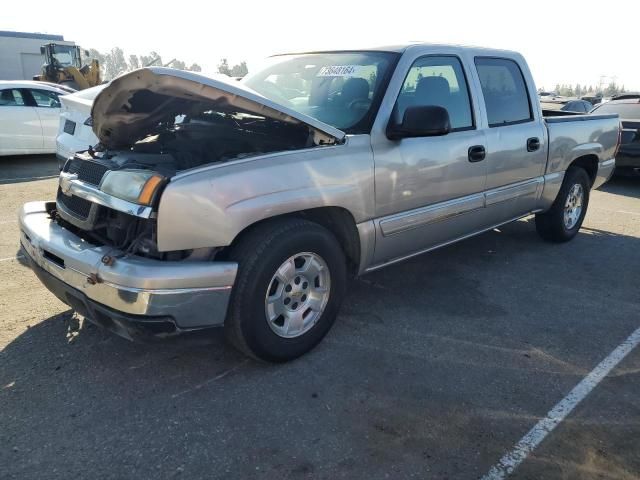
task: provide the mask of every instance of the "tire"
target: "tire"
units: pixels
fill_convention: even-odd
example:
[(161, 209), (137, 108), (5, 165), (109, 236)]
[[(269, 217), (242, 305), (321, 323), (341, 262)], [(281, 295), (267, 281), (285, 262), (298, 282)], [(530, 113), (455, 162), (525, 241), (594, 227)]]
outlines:
[[(538, 233), (544, 240), (558, 243), (570, 241), (578, 232), (583, 222), (588, 207), (591, 184), (590, 178), (585, 170), (579, 167), (570, 167), (567, 171), (561, 187), (557, 197), (549, 210), (543, 213), (536, 214), (535, 219), (536, 229)], [(581, 192), (580, 211), (575, 208), (576, 203), (571, 207), (572, 202), (579, 197), (578, 192)], [(564, 217), (566, 212), (569, 217)]]
[(283, 219), (269, 222), (253, 229), (232, 248), (227, 257), (239, 263), (238, 271), (232, 292), (225, 327), (225, 333), (228, 341), (245, 354), (264, 361), (277, 362), (289, 361), (309, 351), (319, 343), (333, 325), (343, 298), (347, 279), (346, 260), (342, 248), (334, 236), (321, 225), (302, 219)]

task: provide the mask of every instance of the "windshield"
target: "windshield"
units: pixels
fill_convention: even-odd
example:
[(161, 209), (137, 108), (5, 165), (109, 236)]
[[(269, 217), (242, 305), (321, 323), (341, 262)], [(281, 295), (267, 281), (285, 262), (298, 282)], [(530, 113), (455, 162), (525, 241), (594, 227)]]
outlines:
[(597, 106), (590, 112), (597, 114), (618, 114), (623, 119), (640, 119), (640, 103), (605, 103)]
[(385, 52), (345, 52), (343, 53), (324, 53), (280, 56), (271, 58), (269, 64), (244, 78), (243, 83), (260, 94), (274, 101), (349, 133), (368, 133), (380, 103), (398, 54)]
[(76, 47), (70, 46), (56, 45), (53, 49), (52, 54), (54, 58), (60, 65), (64, 67), (73, 66), (77, 66), (79, 63), (79, 59), (76, 58), (77, 54)]

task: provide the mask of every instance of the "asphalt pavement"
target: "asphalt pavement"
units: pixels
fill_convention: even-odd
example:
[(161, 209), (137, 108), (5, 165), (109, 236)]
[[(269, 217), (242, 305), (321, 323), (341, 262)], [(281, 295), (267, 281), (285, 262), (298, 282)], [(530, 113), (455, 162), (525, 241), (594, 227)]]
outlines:
[[(509, 450), (606, 357), (640, 327), (640, 179), (615, 179), (593, 194), (584, 227), (573, 241), (560, 245), (545, 243), (536, 235), (532, 217), (351, 281), (339, 319), (325, 340), (312, 353), (282, 366), (250, 361), (225, 344), (220, 333), (195, 341), (145, 345), (130, 343), (84, 321), (42, 287), (20, 256), (16, 213), (22, 202), (54, 198), (56, 180), (57, 164), (52, 157), (11, 158), (0, 163), (0, 479), (145, 478), (295, 479), (482, 478)], [(511, 478), (635, 479), (640, 477), (640, 349), (633, 349), (522, 462)]]

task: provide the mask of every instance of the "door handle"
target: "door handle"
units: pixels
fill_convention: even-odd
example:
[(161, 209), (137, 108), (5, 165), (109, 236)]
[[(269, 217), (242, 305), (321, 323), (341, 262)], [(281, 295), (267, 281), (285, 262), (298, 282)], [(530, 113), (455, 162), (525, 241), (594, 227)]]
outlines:
[(540, 142), (539, 138), (536, 137), (532, 137), (527, 140), (527, 150), (528, 152), (532, 152), (537, 151), (540, 147)]
[(468, 158), (469, 162), (478, 162), (484, 160), (486, 156), (486, 151), (484, 146), (480, 145), (477, 145), (469, 147), (468, 152)]

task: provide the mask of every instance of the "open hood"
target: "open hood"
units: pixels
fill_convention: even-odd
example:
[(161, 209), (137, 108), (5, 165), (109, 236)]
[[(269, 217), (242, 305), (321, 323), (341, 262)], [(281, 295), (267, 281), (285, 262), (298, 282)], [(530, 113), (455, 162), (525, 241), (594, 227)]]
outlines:
[(169, 120), (182, 113), (191, 106), (203, 102), (222, 112), (241, 112), (259, 115), (289, 123), (307, 125), (312, 132), (316, 144), (332, 144), (343, 140), (345, 133), (329, 125), (270, 100), (251, 90), (239, 82), (229, 79), (207, 77), (191, 72), (161, 67), (147, 67), (122, 75), (111, 82), (96, 98), (91, 111), (94, 131), (102, 144), (108, 148), (114, 148), (130, 145), (153, 129), (160, 122)]

